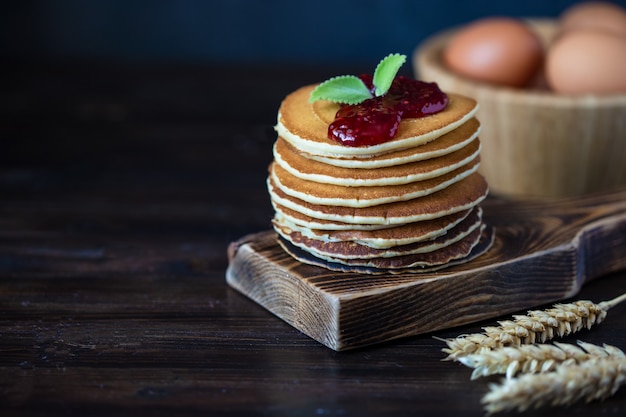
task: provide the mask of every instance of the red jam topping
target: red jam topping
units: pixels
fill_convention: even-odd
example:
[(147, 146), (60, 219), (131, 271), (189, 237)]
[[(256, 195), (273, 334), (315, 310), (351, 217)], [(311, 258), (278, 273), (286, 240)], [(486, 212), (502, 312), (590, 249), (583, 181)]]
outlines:
[[(398, 76), (394, 80), (388, 92), (384, 96), (371, 98), (355, 105), (342, 105), (328, 129), (328, 137), (346, 146), (369, 146), (383, 143), (392, 139), (396, 134), (402, 118), (416, 118), (436, 113), (444, 109), (448, 102), (447, 96), (438, 88), (437, 84), (414, 80), (404, 76)], [(371, 75), (360, 75), (361, 79), (374, 95), (374, 88)]]

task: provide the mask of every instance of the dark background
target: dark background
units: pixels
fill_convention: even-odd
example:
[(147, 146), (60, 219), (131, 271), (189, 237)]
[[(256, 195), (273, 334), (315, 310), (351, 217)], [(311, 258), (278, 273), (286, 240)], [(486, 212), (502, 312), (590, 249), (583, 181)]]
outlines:
[[(486, 16), (501, 15), (521, 17), (556, 17), (563, 9), (577, 2), (570, 0), (541, 0), (519, 1), (485, 0), (462, 1), (442, 0), (419, 1), (403, 0), (331, 0), (309, 1), (275, 0), (211, 0), (205, 1), (183, 0), (47, 0), (5, 2), (0, 18), (3, 59), (29, 61), (80, 59), (87, 61), (101, 61), (133, 63), (215, 64), (320, 65), (375, 65), (382, 56), (392, 52), (410, 54), (415, 47), (428, 36), (440, 30)], [(614, 1), (626, 6), (626, 0)]]

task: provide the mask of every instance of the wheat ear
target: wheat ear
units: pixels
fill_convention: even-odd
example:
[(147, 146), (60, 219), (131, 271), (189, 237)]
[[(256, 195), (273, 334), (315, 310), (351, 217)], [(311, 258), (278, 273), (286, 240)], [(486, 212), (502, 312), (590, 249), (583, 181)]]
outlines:
[(609, 345), (599, 346), (579, 341), (578, 346), (565, 343), (522, 345), (514, 347), (505, 347), (498, 349), (471, 354), (457, 359), (463, 364), (474, 369), (471, 376), (472, 380), (485, 376), (496, 374), (505, 374), (508, 380), (518, 373), (541, 373), (555, 370), (559, 366), (578, 364), (594, 358), (614, 356), (625, 358), (624, 352), (616, 347)]
[(531, 408), (537, 408), (545, 406), (565, 406), (573, 404), (579, 401), (589, 402), (593, 400), (602, 400), (614, 394), (626, 380), (626, 358), (622, 356), (612, 356), (597, 357), (580, 363), (567, 366), (558, 366), (554, 372), (535, 374), (524, 374), (517, 378), (506, 379), (500, 384), (492, 384), (489, 391), (482, 399), (485, 411), (489, 414), (516, 409), (521, 412)]
[(544, 310), (531, 310), (525, 315), (514, 315), (512, 320), (500, 321), (498, 326), (483, 327), (484, 333), (462, 335), (453, 339), (442, 339), (448, 346), (442, 350), (448, 354), (447, 360), (457, 360), (461, 357), (474, 353), (509, 346), (519, 346), (523, 344), (531, 344), (569, 335), (584, 329), (590, 329), (593, 325), (601, 323), (606, 317), (608, 310), (626, 299), (626, 293), (611, 300), (602, 302), (597, 304), (587, 300), (582, 300), (566, 304), (556, 304), (551, 308)]

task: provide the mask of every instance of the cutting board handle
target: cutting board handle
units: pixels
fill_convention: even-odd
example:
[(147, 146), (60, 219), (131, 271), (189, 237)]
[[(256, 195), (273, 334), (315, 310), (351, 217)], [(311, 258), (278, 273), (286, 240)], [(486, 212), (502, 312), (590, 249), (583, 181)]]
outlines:
[(582, 227), (578, 235), (580, 266), (585, 269), (582, 275), (583, 283), (594, 279), (626, 268), (626, 191), (599, 196), (596, 206), (591, 207), (587, 224)]
[[(485, 221), (495, 225), (496, 231), (509, 236), (519, 236), (520, 240), (515, 245), (520, 247), (520, 253), (515, 254), (506, 252), (515, 252), (514, 248), (499, 248), (500, 252), (494, 261), (534, 257), (541, 253), (560, 252), (569, 247), (569, 252), (575, 253), (574, 274), (577, 278), (577, 288), (592, 280), (619, 270), (626, 269), (626, 189), (617, 190), (563, 199), (543, 199), (519, 201), (497, 198), (486, 207)], [(514, 221), (510, 222), (505, 214), (508, 206), (509, 211), (514, 212)], [(513, 246), (510, 238), (507, 246)]]

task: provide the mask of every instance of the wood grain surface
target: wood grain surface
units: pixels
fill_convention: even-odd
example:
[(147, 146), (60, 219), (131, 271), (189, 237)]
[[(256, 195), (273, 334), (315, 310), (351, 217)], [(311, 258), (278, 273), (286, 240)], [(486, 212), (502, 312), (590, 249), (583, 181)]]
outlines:
[[(360, 416), (485, 416), (479, 400), (498, 377), (470, 381), (471, 369), (443, 360), (443, 344), (432, 336), (447, 338), (495, 324), (496, 318), (341, 352), (327, 348), (228, 286), (225, 279), (228, 245), (242, 237), (270, 229), (272, 212), (265, 188), (278, 103), (291, 89), (339, 74), (361, 73), (363, 68), (228, 68), (116, 67), (108, 65), (8, 65), (0, 97), (0, 416), (5, 417), (40, 416)], [(525, 414), (543, 417), (625, 416), (626, 392), (623, 388), (606, 401)], [(603, 324), (567, 339), (612, 344), (626, 350), (626, 305), (613, 308)], [(620, 270), (585, 284), (574, 298), (602, 301), (626, 292), (626, 273)], [(557, 240), (565, 224), (587, 222), (584, 208), (566, 218), (529, 216), (523, 222), (551, 230), (546, 240)], [(604, 269), (604, 253), (585, 248), (589, 273)], [(520, 228), (519, 245), (538, 240)], [(467, 299), (465, 308), (480, 301)], [(515, 252), (518, 239), (508, 250)], [(494, 198), (492, 204), (508, 204)]]

